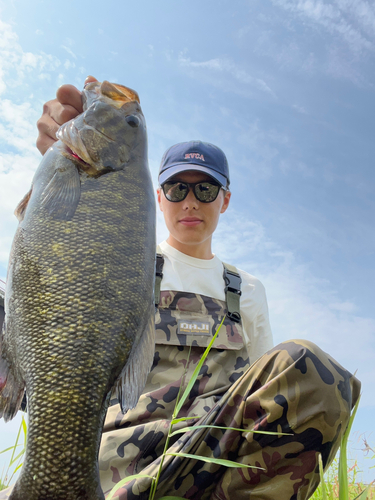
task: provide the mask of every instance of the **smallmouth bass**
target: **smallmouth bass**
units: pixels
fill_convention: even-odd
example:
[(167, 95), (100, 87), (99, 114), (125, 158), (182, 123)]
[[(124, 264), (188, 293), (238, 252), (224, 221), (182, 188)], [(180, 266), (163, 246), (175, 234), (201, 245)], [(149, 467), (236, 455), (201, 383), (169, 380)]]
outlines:
[(31, 189), (17, 207), (16, 214), (20, 221), (13, 243), (9, 263), (5, 299), (5, 320), (0, 342), (0, 416), (9, 421), (18, 411), (26, 387), (28, 412), (28, 431), (26, 455), (20, 475), (9, 498), (15, 500), (103, 500), (104, 496), (99, 483), (97, 460), (102, 428), (113, 385), (123, 412), (136, 405), (152, 364), (154, 349), (154, 300), (153, 295), (155, 256), (155, 200), (148, 166), (146, 125), (136, 92), (123, 86), (104, 81), (89, 83), (83, 91), (84, 113), (59, 128), (57, 143), (47, 151), (35, 174)]

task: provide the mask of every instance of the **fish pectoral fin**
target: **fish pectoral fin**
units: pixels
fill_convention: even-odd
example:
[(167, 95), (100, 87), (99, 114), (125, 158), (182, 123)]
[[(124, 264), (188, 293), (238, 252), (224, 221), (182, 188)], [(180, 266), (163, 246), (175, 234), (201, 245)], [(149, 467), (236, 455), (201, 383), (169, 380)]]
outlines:
[(20, 223), (23, 219), (32, 193), (32, 188), (31, 188), (28, 193), (24, 196), (17, 206), (14, 212), (14, 213), (19, 221)]
[(0, 354), (0, 418), (4, 418), (5, 422), (11, 420), (17, 413), (21, 406), (24, 394), (25, 385), (24, 381), (19, 381), (13, 372), (7, 360)]
[(50, 181), (43, 191), (41, 197), (41, 204), (50, 214), (54, 219), (61, 220), (72, 220), (79, 202), (81, 193), (80, 178), (77, 168), (73, 165), (63, 166), (56, 169), (55, 173)]
[(138, 343), (134, 344), (130, 355), (114, 387), (117, 393), (117, 398), (121, 408), (122, 413), (126, 413), (126, 411), (135, 407), (145, 386), (147, 378), (152, 367), (155, 349), (155, 321), (154, 304), (152, 304), (148, 321), (146, 327), (141, 335)]

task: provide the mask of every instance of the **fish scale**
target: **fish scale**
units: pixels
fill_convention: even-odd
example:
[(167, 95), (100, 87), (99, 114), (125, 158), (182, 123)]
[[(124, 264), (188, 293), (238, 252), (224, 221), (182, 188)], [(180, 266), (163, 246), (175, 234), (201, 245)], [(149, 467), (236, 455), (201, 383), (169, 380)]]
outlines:
[[(60, 142), (48, 151), (35, 175), (31, 194), (26, 208), (19, 208), (20, 224), (14, 240), (8, 273), (5, 326), (1, 342), (0, 373), (5, 372), (6, 384), (0, 391), (0, 416), (10, 419), (18, 409), (25, 384), (27, 394), (29, 423), (26, 454), (21, 474), (10, 496), (11, 500), (95, 500), (104, 499), (99, 482), (97, 459), (103, 423), (113, 385), (124, 410), (135, 405), (152, 364), (154, 344), (154, 311), (153, 288), (155, 257), (155, 202), (147, 162), (147, 146), (144, 119), (137, 100), (124, 99), (121, 107), (109, 97), (110, 92), (121, 92), (124, 87), (96, 82), (84, 90), (85, 112), (90, 114), (90, 128), (95, 121), (95, 104), (100, 101), (97, 127), (103, 130), (107, 123), (112, 143), (106, 144), (103, 158), (97, 144), (103, 144), (103, 134), (94, 144), (86, 143), (82, 155), (94, 151), (95, 160), (89, 166), (70, 155)], [(71, 132), (77, 128), (82, 137), (95, 138), (95, 131), (85, 135), (85, 121), (78, 118), (66, 133), (68, 125), (60, 132), (60, 139), (80, 158), (80, 151)], [(126, 164), (118, 160), (117, 148), (125, 142), (128, 147)], [(138, 117), (140, 126), (136, 129), (125, 121), (129, 115)], [(18, 395), (13, 402), (4, 396), (8, 392)], [(77, 184), (80, 190), (77, 203)], [(74, 168), (79, 172), (79, 183)]]

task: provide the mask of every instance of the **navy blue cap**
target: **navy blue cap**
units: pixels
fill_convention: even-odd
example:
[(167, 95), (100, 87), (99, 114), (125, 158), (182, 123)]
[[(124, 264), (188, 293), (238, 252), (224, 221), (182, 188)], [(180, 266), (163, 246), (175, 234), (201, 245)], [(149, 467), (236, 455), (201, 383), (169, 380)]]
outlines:
[(164, 153), (159, 170), (159, 184), (161, 185), (176, 174), (185, 171), (197, 171), (205, 173), (211, 177), (224, 187), (228, 186), (230, 182), (229, 177), (229, 172), (227, 159), (223, 151), (212, 144), (200, 141), (188, 141), (190, 142), (179, 143), (171, 147)]

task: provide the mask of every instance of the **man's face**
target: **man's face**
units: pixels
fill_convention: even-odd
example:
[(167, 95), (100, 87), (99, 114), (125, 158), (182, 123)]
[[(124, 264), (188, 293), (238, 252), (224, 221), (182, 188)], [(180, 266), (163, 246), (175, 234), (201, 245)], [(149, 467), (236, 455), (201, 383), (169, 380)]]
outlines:
[[(199, 245), (210, 240), (217, 226), (220, 214), (225, 212), (228, 206), (231, 194), (230, 192), (225, 192), (221, 189), (216, 200), (210, 203), (202, 203), (197, 200), (192, 190), (190, 190), (186, 198), (180, 202), (171, 202), (166, 199), (162, 189), (158, 189), (157, 193), (159, 206), (164, 215), (166, 224), (172, 238), (183, 245)], [(185, 171), (174, 176), (168, 181), (179, 181), (193, 183), (214, 180), (206, 174), (193, 171)]]

